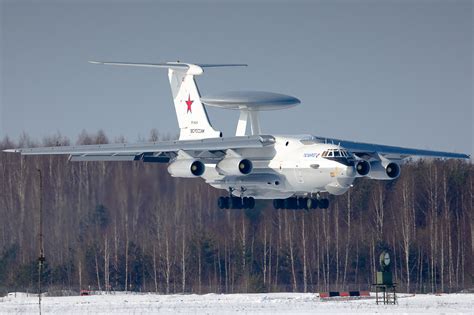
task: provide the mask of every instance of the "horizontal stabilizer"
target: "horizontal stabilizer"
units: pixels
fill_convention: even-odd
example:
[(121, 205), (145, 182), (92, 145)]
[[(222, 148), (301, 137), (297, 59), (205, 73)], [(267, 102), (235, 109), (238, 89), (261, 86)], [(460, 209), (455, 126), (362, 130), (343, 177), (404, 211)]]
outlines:
[(98, 61), (89, 61), (89, 63), (94, 64), (126, 66), (144, 67), (157, 68), (185, 69), (189, 69), (193, 66), (197, 66), (201, 68), (229, 67), (242, 67), (249, 66), (246, 64), (192, 64), (176, 62), (156, 63), (146, 63), (124, 62), (120, 62)]
[(94, 61), (89, 61), (89, 63), (94, 64), (110, 65), (127, 66), (143, 67), (160, 68), (177, 68), (187, 69), (190, 67), (186, 64), (174, 63), (159, 63), (155, 64), (147, 63), (143, 63), (121, 62), (114, 62)]

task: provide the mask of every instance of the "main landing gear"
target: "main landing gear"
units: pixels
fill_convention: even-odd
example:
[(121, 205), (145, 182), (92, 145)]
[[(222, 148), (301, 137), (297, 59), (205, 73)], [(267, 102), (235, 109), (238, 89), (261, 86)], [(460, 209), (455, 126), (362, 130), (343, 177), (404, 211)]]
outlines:
[(252, 197), (245, 197), (241, 198), (231, 196), (233, 197), (219, 197), (218, 200), (218, 205), (219, 209), (253, 209), (255, 206), (255, 199)]
[[(309, 197), (292, 197), (285, 199), (273, 199), (273, 205), (275, 209), (308, 210), (320, 208), (321, 209), (327, 209), (329, 206), (329, 200), (325, 198), (321, 198), (318, 192), (313, 198)], [(217, 204), (219, 209), (254, 209), (255, 205), (255, 199), (252, 197), (242, 197), (242, 196), (246, 190), (243, 186), (239, 189), (240, 197), (237, 197), (232, 194), (236, 191), (234, 188), (229, 188), (229, 196), (222, 196), (218, 198)]]
[(302, 209), (307, 210), (320, 208), (321, 209), (327, 209), (329, 206), (329, 199), (322, 199), (302, 197), (291, 197), (286, 199), (273, 199), (273, 205), (275, 209), (289, 209), (293, 210)]

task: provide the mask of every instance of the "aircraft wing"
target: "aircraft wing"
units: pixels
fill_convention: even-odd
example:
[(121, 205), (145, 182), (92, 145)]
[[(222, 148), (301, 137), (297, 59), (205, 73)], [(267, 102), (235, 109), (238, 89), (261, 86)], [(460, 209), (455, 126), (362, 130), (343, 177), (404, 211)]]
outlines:
[(210, 158), (222, 155), (227, 149), (257, 148), (275, 144), (274, 136), (262, 135), (257, 136), (246, 136), (222, 138), (215, 138), (195, 140), (181, 140), (128, 144), (124, 143), (92, 145), (65, 146), (45, 147), (13, 149), (5, 150), (5, 152), (15, 152), (24, 155), (70, 155), (70, 161), (135, 161), (142, 160), (145, 162), (158, 162), (167, 163), (172, 158), (176, 156), (179, 151), (185, 151), (190, 155), (195, 157)]
[(454, 158), (469, 159), (470, 155), (459, 153), (426, 150), (392, 146), (359, 142), (350, 141), (332, 138), (316, 137), (317, 141), (320, 142), (337, 144), (358, 156), (365, 159), (369, 159), (373, 158), (378, 159), (382, 156), (388, 159), (400, 160), (412, 156), (443, 158)]

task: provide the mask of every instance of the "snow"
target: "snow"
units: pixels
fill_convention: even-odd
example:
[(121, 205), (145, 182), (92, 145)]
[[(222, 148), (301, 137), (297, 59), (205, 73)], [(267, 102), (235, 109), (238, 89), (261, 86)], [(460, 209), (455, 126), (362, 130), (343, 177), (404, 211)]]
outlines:
[[(374, 298), (357, 299), (337, 298), (320, 300), (318, 294), (308, 293), (281, 293), (247, 294), (168, 295), (150, 294), (127, 294), (122, 292), (114, 294), (83, 296), (49, 297), (42, 298), (42, 314), (139, 314), (149, 313), (160, 314), (316, 314), (434, 314), (472, 314), (474, 307), (474, 294), (451, 294), (431, 295), (419, 294), (415, 295), (407, 294), (398, 294), (398, 305), (376, 305)], [(0, 298), (0, 314), (38, 314), (38, 296), (24, 293), (11, 293), (4, 297)]]

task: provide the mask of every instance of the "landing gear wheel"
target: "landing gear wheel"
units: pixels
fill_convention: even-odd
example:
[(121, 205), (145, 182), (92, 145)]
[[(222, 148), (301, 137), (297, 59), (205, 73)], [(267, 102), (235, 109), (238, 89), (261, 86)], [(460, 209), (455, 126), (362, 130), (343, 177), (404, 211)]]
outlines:
[(219, 197), (217, 201), (218, 208), (221, 209), (225, 209), (225, 197)]
[(231, 200), (231, 208), (234, 209), (242, 209), (242, 199), (237, 197), (232, 197)]
[(230, 198), (228, 197), (219, 197), (217, 201), (217, 202), (219, 209), (229, 209), (230, 204), (229, 201)]
[(304, 209), (309, 210), (314, 209), (314, 203), (313, 198), (305, 198), (305, 205)]
[(287, 209), (297, 209), (297, 198), (292, 197), (290, 198), (285, 199), (284, 204), (284, 208)]
[(242, 204), (244, 209), (253, 209), (255, 206), (255, 199), (252, 197), (246, 197), (242, 198)]
[(318, 207), (318, 200), (313, 198), (309, 198), (308, 197), (307, 202), (306, 208), (309, 209), (317, 209)]
[(307, 207), (308, 198), (298, 198), (297, 201), (297, 208), (300, 209), (307, 209), (305, 210), (309, 209)]
[(254, 209), (255, 205), (255, 199), (253, 197), (249, 197), (248, 200), (248, 207), (246, 208), (250, 209)]
[(308, 210), (312, 208), (308, 208), (308, 202), (309, 198), (305, 197), (303, 198), (299, 198), (298, 201), (298, 209)]
[(320, 199), (319, 202), (319, 207), (322, 209), (327, 209), (329, 206), (329, 200), (327, 199)]
[(283, 209), (284, 207), (284, 200), (282, 199), (275, 199), (274, 198), (273, 203), (274, 208), (278, 210), (279, 209)]
[(242, 200), (242, 208), (244, 209), (248, 209), (249, 207), (249, 200), (248, 202), (249, 198), (248, 197), (244, 197), (240, 200)]

